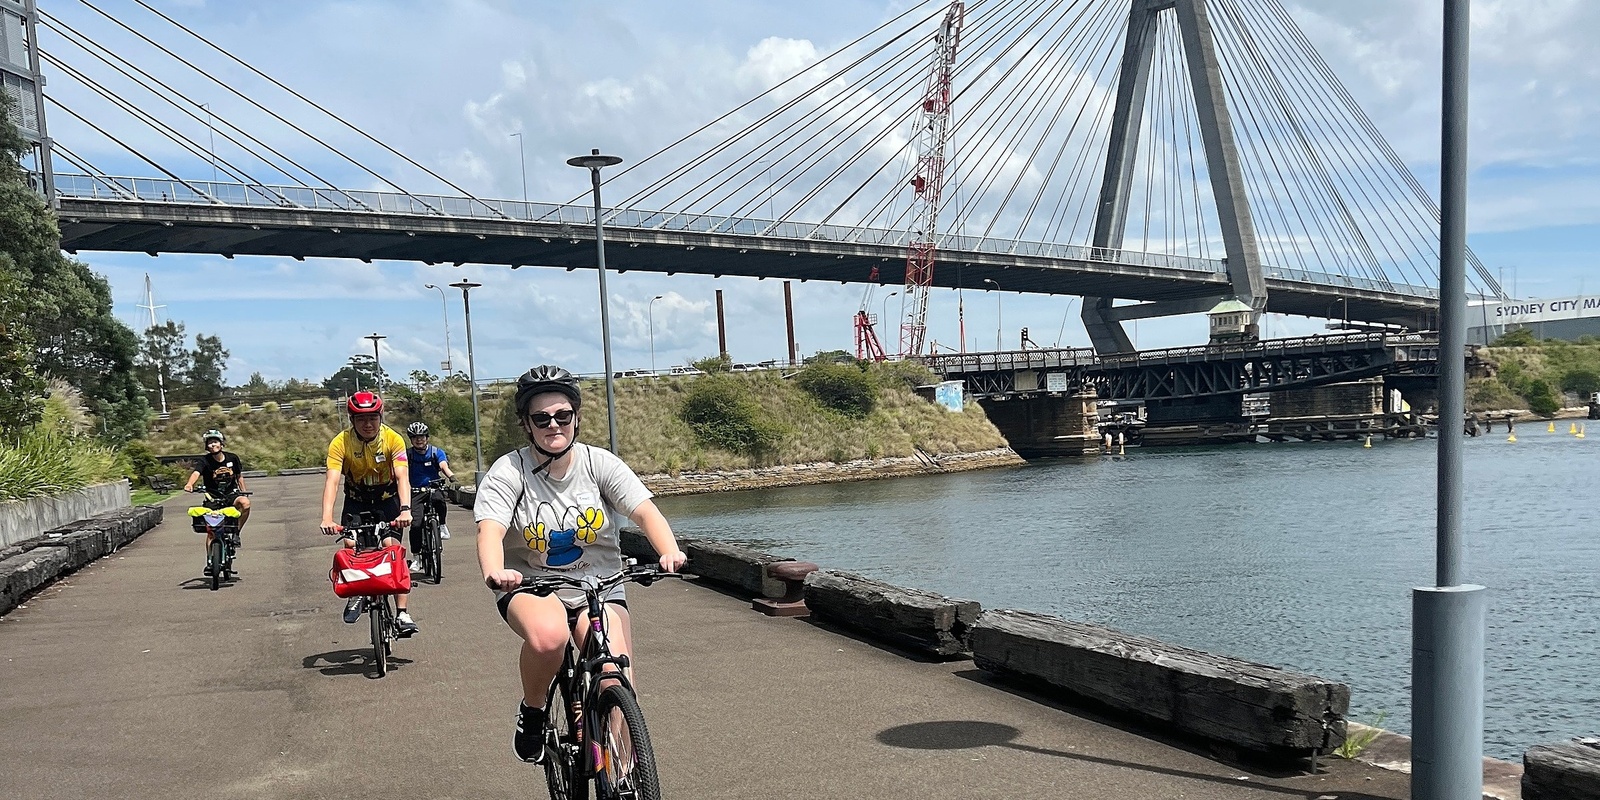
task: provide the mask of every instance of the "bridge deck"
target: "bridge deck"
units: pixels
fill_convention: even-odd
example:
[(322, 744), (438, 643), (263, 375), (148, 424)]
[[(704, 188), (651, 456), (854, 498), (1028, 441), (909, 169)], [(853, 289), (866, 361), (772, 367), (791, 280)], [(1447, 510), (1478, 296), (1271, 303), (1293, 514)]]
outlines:
[[(218, 183), (57, 175), (63, 248), (68, 250), (310, 257), (593, 268), (593, 211), (583, 206)], [(903, 281), (906, 231), (634, 210), (607, 210), (608, 265), (623, 270), (864, 283), (875, 268), (882, 282), (897, 284)], [(935, 286), (983, 290), (991, 279), (1006, 291), (1158, 301), (1186, 300), (1231, 294), (1222, 262), (1166, 254), (952, 235), (941, 241)], [(1415, 328), (1430, 327), (1437, 310), (1436, 289), (1277, 266), (1264, 267), (1269, 312), (1392, 323)]]
[[(512, 760), (508, 742), (516, 690), (514, 638), (499, 620), (476, 575), (470, 536), (451, 540), (444, 585), (420, 587), (414, 595), (422, 635), (394, 646), (400, 664), (382, 681), (365, 676), (365, 624), (345, 626), (326, 579), (331, 547), (313, 528), (320, 477), (252, 480), (258, 506), (246, 535), (241, 582), (216, 593), (198, 587), (201, 546), (170, 503), (168, 521), (129, 547), (47, 590), (0, 622), (0, 759), (12, 796), (33, 798), (306, 797), (543, 797), (542, 772)], [(1276, 777), (1248, 772), (985, 682), (969, 663), (922, 664), (803, 621), (764, 618), (746, 603), (698, 585), (669, 583), (631, 593), (640, 628), (643, 703), (662, 762), (667, 796), (681, 798), (973, 798), (977, 797), (1162, 798), (1406, 797), (1407, 776), (1335, 759), (1323, 775)], [(984, 727), (1016, 733), (996, 738), (948, 736)], [(453, 509), (456, 530), (466, 530), (464, 511)]]

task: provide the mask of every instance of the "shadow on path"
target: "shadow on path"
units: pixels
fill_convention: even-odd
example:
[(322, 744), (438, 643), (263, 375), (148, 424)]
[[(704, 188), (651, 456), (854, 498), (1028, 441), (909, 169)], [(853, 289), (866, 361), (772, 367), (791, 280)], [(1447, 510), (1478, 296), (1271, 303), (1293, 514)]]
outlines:
[[(373, 664), (371, 646), (362, 648), (342, 649), (309, 655), (302, 659), (302, 667), (306, 669), (315, 669), (325, 676), (363, 675), (375, 679), (379, 677)], [(412, 660), (399, 657), (391, 654), (388, 659), (391, 669), (413, 663)]]
[[(1240, 778), (1213, 775), (1021, 744), (1012, 741), (1022, 732), (1014, 727), (998, 723), (968, 720), (922, 722), (892, 727), (879, 732), (876, 737), (879, 742), (892, 747), (921, 750), (949, 750), (1000, 747), (1031, 753), (1152, 773), (1176, 778), (1232, 785), (1241, 784)], [(1249, 781), (1251, 786), (1259, 790), (1309, 799), (1325, 795), (1324, 789), (1310, 790), (1273, 785), (1257, 781)], [(1392, 800), (1368, 794), (1338, 792), (1339, 800)]]

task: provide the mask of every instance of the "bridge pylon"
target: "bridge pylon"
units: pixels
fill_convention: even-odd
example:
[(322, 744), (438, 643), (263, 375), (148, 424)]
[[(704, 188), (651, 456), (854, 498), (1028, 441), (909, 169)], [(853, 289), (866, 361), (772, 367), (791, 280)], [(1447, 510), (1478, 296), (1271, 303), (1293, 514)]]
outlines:
[(1097, 353), (1130, 352), (1134, 347), (1120, 324), (1123, 320), (1203, 312), (1225, 299), (1235, 299), (1251, 307), (1255, 324), (1268, 300), (1252, 218), (1208, 13), (1207, 0), (1131, 0), (1127, 36), (1120, 67), (1115, 107), (1092, 238), (1093, 247), (1119, 251), (1123, 244), (1151, 66), (1156, 52), (1159, 14), (1175, 13), (1193, 94), (1210, 183), (1225, 248), (1230, 294), (1114, 307), (1112, 297), (1085, 297), (1080, 315)]
[(34, 187), (47, 197), (52, 207), (56, 206), (54, 179), (51, 154), (52, 147), (45, 120), (44, 80), (41, 70), (37, 33), (38, 14), (35, 0), (0, 0), (0, 86), (11, 100), (9, 115), (25, 139), (32, 144), (33, 168), (26, 171), (39, 174), (41, 185)]

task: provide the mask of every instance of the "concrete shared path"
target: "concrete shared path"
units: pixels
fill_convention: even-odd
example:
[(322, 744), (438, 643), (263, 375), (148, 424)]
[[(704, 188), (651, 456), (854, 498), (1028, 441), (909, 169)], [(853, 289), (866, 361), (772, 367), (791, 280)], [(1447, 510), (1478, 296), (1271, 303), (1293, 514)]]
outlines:
[[(187, 528), (183, 496), (173, 500), (165, 523), (121, 551), (52, 586), (0, 622), (0, 782), (12, 798), (542, 798), (543, 772), (511, 758), (509, 741), (516, 698), (515, 638), (501, 623), (477, 574), (467, 513), (453, 508), (444, 584), (420, 586), (412, 595), (421, 635), (394, 645), (398, 663), (386, 679), (370, 677), (365, 623), (344, 626), (327, 578), (332, 544), (315, 531), (321, 476), (251, 480), (256, 504), (239, 564), (243, 579), (214, 593), (201, 586), (202, 542)], [(640, 645), (641, 693), (669, 798), (1306, 798), (1406, 798), (1408, 776), (1331, 758), (1320, 775), (1266, 774), (1230, 766), (1202, 754), (991, 683), (968, 662), (924, 664), (803, 620), (767, 618), (749, 610), (749, 603), (690, 581), (630, 590)]]

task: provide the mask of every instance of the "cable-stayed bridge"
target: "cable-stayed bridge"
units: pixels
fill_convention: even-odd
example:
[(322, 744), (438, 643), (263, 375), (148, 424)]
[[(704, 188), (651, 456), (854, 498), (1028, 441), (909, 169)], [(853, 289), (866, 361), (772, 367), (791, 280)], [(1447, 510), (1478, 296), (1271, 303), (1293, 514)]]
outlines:
[[(1084, 324), (1101, 353), (1128, 349), (1121, 320), (1204, 311), (1226, 297), (1271, 312), (1431, 329), (1437, 303), (1437, 206), (1276, 0), (975, 0), (965, 3), (965, 37), (954, 65), (948, 187), (943, 191), (933, 286), (1084, 296)], [(448, 179), (142, 0), (1, 1), (0, 73), (18, 102), (12, 115), (39, 147), (32, 163), (40, 187), (59, 205), (64, 248), (75, 251), (175, 252), (592, 268), (593, 210), (578, 197), (553, 203), (488, 199)], [(743, 104), (608, 176), (603, 216), (614, 269), (900, 284), (915, 231), (911, 210), (920, 179), (916, 129), (929, 58), (949, 3), (927, 2), (912, 6)], [(1501, 289), (1474, 258), (1474, 291), (1499, 296)], [(184, 87), (208, 82), (227, 99), (201, 105)], [(215, 77), (223, 68), (249, 79), (254, 89)]]

